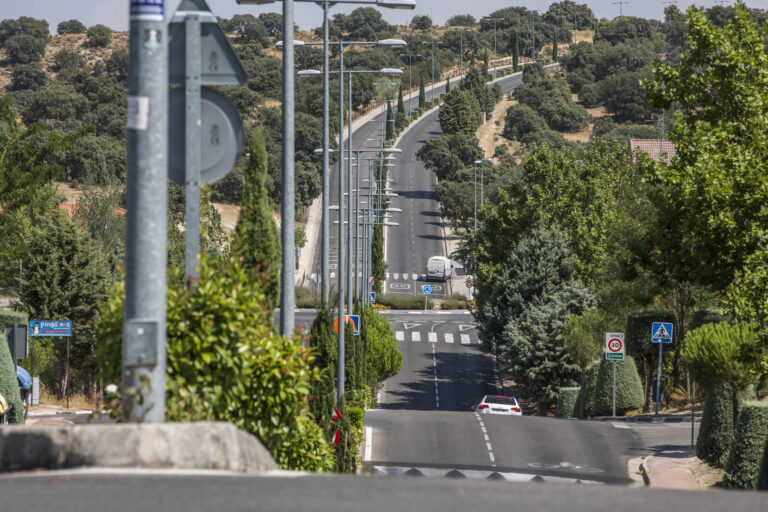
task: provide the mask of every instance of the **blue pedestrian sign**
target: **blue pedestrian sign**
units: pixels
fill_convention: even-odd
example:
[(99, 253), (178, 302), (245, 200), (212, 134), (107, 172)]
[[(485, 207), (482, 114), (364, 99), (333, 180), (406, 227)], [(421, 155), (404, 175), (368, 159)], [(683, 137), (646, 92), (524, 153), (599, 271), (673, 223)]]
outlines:
[(374, 304), (375, 302), (376, 304), (376, 292), (370, 292), (370, 303)]
[(347, 315), (347, 317), (348, 321), (352, 323), (354, 328), (353, 333), (355, 335), (359, 335), (360, 323), (360, 316), (358, 315)]
[(653, 322), (652, 327), (652, 343), (672, 343), (673, 331), (673, 323)]
[(72, 321), (44, 321), (34, 320), (29, 322), (28, 336), (47, 337), (72, 337)]
[(427, 295), (431, 294), (432, 290), (432, 286), (430, 285), (423, 285), (422, 287), (423, 293)]

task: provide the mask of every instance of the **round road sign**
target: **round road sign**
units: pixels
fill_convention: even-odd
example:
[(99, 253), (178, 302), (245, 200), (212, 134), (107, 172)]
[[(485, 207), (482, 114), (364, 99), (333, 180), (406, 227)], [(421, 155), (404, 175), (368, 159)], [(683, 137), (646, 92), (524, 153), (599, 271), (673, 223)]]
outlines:
[(424, 294), (431, 294), (432, 290), (432, 286), (430, 285), (423, 285), (422, 288)]
[(467, 288), (472, 288), (473, 286), (473, 281), (471, 276), (468, 276), (466, 279), (466, 284)]
[(608, 340), (607, 348), (610, 352), (617, 353), (621, 352), (623, 347), (623, 340), (616, 338), (612, 338)]

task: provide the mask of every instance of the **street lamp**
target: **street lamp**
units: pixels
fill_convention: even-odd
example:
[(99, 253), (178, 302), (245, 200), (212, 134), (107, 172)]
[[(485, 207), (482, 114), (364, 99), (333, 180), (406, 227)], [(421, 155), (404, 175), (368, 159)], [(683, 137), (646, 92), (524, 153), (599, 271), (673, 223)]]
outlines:
[(470, 29), (455, 29), (448, 32), (460, 32), (460, 80), (463, 79), (463, 32), (474, 32)]
[(484, 158), (479, 160), (474, 161), (474, 191), (473, 195), (474, 203), (474, 227), (475, 233), (477, 230), (477, 166), (480, 165), (481, 167), (481, 205), (483, 201), (483, 180), (484, 178), (483, 173), (484, 167), (484, 163), (493, 161), (489, 158)]
[(431, 95), (431, 100), (434, 104), (434, 99), (435, 77), (435, 49), (436, 45), (444, 44), (442, 41), (434, 41), (430, 42), (422, 42), (422, 44), (430, 45), (431, 43), (432, 49), (432, 74)]
[(485, 17), (484, 19), (494, 22), (494, 79), (496, 78), (497, 64), (497, 41), (496, 37), (497, 33), (497, 21), (503, 21), (505, 18), (499, 18)]
[[(399, 54), (400, 57), (405, 57), (409, 58), (409, 94), (413, 90), (412, 83), (412, 59), (415, 57), (422, 57), (421, 54)], [(411, 104), (409, 100), (409, 113), (408, 111), (409, 118), (412, 111)]]

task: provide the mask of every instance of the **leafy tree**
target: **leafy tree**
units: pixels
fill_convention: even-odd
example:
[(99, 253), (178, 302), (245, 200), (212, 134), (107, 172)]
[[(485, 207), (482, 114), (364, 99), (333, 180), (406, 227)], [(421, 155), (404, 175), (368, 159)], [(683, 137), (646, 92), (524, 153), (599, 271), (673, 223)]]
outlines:
[(435, 188), (435, 194), (440, 206), (440, 212), (442, 217), (452, 222), (456, 229), (460, 223), (466, 227), (470, 226), (470, 223), (473, 218), (474, 206), (474, 190), (473, 183), (468, 181), (460, 182), (447, 180), (438, 182)]
[(426, 104), (426, 97), (425, 86), (423, 77), (420, 78), (419, 91), (418, 101), (420, 107)]
[(516, 35), (514, 39), (513, 58), (513, 72), (517, 72), (518, 71), (519, 61), (519, 45)]
[(451, 88), (450, 77), (446, 79), (445, 92), (445, 94), (449, 93), (451, 90)]
[[(644, 84), (654, 108), (668, 108), (674, 104), (679, 105), (677, 123), (669, 136), (679, 152), (670, 164), (658, 164), (655, 177), (659, 185), (660, 219), (673, 219), (671, 228), (686, 235), (664, 250), (676, 255), (675, 263), (691, 280), (711, 285), (722, 291), (730, 286), (729, 309), (741, 318), (757, 322), (763, 331), (768, 323), (763, 297), (766, 269), (766, 224), (763, 195), (766, 155), (763, 135), (768, 125), (768, 96), (764, 85), (768, 77), (768, 62), (761, 33), (746, 7), (737, 2), (734, 20), (721, 29), (716, 28), (703, 11), (691, 8), (687, 11), (690, 49), (684, 53), (678, 64), (660, 63), (654, 66), (655, 80)], [(657, 232), (662, 239), (667, 235)]]
[(88, 32), (86, 27), (81, 21), (74, 19), (70, 19), (72, 20), (63, 21), (58, 24), (57, 28), (57, 32), (59, 35), (74, 34), (82, 34)]
[(447, 26), (460, 26), (469, 27), (476, 26), (477, 22), (474, 16), (467, 14), (463, 15), (455, 15), (448, 19), (446, 23)]
[(602, 41), (606, 41), (612, 44), (619, 42), (637, 38), (644, 38), (649, 39), (653, 37), (654, 31), (649, 20), (642, 18), (626, 16), (621, 16), (611, 20), (603, 19), (597, 24), (594, 40), (595, 42)]
[(418, 30), (426, 30), (432, 27), (433, 22), (429, 16), (425, 15), (417, 15), (412, 18), (411, 25), (412, 27)]
[(339, 21), (340, 29), (348, 35), (344, 36), (349, 40), (366, 41), (373, 41), (392, 37), (395, 33), (395, 28), (384, 20), (381, 12), (371, 7), (362, 7), (354, 9), (348, 16), (335, 16), (334, 19)]
[(40, 61), (44, 53), (47, 41), (47, 39), (38, 38), (27, 34), (21, 34), (12, 36), (5, 41), (4, 45), (9, 58), (12, 64), (26, 64)]
[(82, 137), (64, 156), (64, 162), (68, 177), (86, 185), (104, 185), (120, 183), (125, 183), (126, 179), (127, 167), (125, 151), (125, 145), (112, 137), (89, 134)]
[(681, 12), (676, 5), (668, 5), (664, 10), (665, 19), (662, 28), (667, 44), (673, 47), (682, 47), (685, 43), (687, 36), (687, 23), (685, 14)]
[(423, 162), (425, 167), (435, 173), (440, 181), (447, 180), (457, 180), (462, 169), (472, 165), (474, 161), (483, 157), (483, 153), (479, 146), (476, 137), (463, 134), (448, 134), (439, 137), (430, 139), (418, 150), (416, 155), (419, 160)]
[(319, 369), (319, 377), (312, 385), (309, 402), (310, 411), (315, 421), (325, 431), (327, 441), (332, 441), (331, 418), (336, 403), (335, 392), (335, 385), (337, 358), (337, 342), (333, 327), (333, 321), (327, 308), (323, 307), (319, 311), (312, 324), (309, 335), (309, 344), (315, 351), (315, 359), (312, 367)]
[[(18, 293), (23, 308), (33, 318), (54, 318), (71, 320), (73, 324), (72, 351), (72, 367), (80, 367), (92, 353), (95, 336), (92, 323), (99, 305), (106, 297), (106, 292), (111, 283), (104, 256), (86, 231), (59, 211), (53, 211), (48, 217), (40, 217), (25, 237), (25, 244), (34, 245), (35, 249), (26, 257), (23, 276), (18, 282)], [(59, 399), (63, 398), (69, 376), (66, 364), (66, 344), (57, 344), (58, 369), (58, 385), (56, 391)], [(92, 373), (90, 381), (95, 384), (96, 373)]]
[(489, 115), (491, 114), (496, 103), (496, 99), (494, 95), (489, 89), (486, 82), (487, 78), (487, 73), (482, 73), (479, 68), (472, 64), (471, 65), (464, 78), (459, 85), (459, 89), (467, 92), (476, 99), (481, 111)]
[(386, 140), (394, 140), (395, 135), (394, 116), (392, 109), (392, 105), (390, 101), (387, 101), (387, 106), (386, 129)]
[(4, 46), (11, 37), (18, 35), (28, 35), (34, 38), (43, 40), (46, 42), (50, 39), (49, 26), (47, 21), (24, 16), (17, 19), (7, 19), (0, 21), (0, 47)]
[(112, 52), (106, 62), (106, 69), (108, 73), (115, 75), (122, 81), (126, 81), (129, 74), (130, 57), (127, 51), (119, 49)]
[(526, 394), (536, 399), (543, 414), (551, 403), (556, 401), (558, 388), (572, 384), (579, 374), (579, 369), (568, 355), (562, 340), (563, 329), (570, 314), (581, 314), (593, 306), (594, 295), (577, 280), (573, 262), (564, 237), (558, 230), (545, 230), (530, 232), (513, 246), (505, 265), (491, 286), (478, 290), (486, 297), (478, 306), (476, 315), (482, 350), (501, 357), (511, 375)]
[(726, 323), (706, 324), (688, 333), (683, 351), (685, 360), (696, 381), (706, 386), (722, 383), (727, 384), (731, 391), (734, 426), (739, 412), (739, 393), (758, 382), (765, 372), (763, 367), (764, 351), (759, 348), (756, 333), (744, 325), (736, 326)]
[(91, 47), (105, 47), (112, 41), (112, 30), (108, 27), (100, 23), (89, 28), (87, 32), (88, 42)]
[(265, 185), (267, 173), (267, 154), (262, 134), (258, 130), (253, 133), (250, 144), (250, 155), (243, 190), (243, 206), (235, 230), (237, 235), (232, 243), (232, 253), (242, 257), (245, 265), (263, 275), (265, 283), (264, 295), (270, 310), (279, 304), (280, 288), (281, 246), (279, 235), (268, 200)]
[(306, 70), (307, 69), (313, 69), (322, 67), (323, 61), (323, 56), (322, 49), (309, 46), (297, 46), (295, 49), (296, 69)]
[(455, 89), (444, 95), (444, 102), (439, 111), (440, 126), (443, 132), (448, 133), (454, 133), (473, 134), (480, 125), (480, 106), (476, 98), (466, 91), (459, 89)]
[(367, 306), (363, 309), (361, 321), (367, 330), (366, 381), (372, 390), (378, 390), (385, 380), (398, 374), (402, 367), (403, 356), (398, 347), (392, 328), (386, 318), (378, 313), (373, 307)]
[(281, 37), (283, 30), (283, 18), (281, 14), (277, 13), (263, 13), (258, 16), (258, 20), (263, 26), (267, 33), (271, 37)]
[(566, 322), (563, 333), (563, 342), (570, 357), (580, 368), (587, 368), (591, 362), (602, 358), (604, 351), (604, 333), (610, 329), (606, 319), (598, 308), (587, 312), (580, 316), (571, 316)]
[(526, 134), (547, 129), (546, 121), (535, 111), (527, 105), (523, 104), (519, 104), (511, 107), (507, 110), (503, 134), (506, 138), (519, 140)]
[(653, 109), (646, 98), (645, 92), (640, 84), (650, 73), (645, 72), (628, 72), (609, 76), (600, 83), (600, 100), (609, 112), (614, 114), (619, 121), (629, 121), (637, 123), (650, 119), (657, 111)]
[(21, 117), (24, 123), (29, 125), (38, 121), (68, 121), (81, 119), (87, 111), (89, 105), (87, 99), (76, 91), (74, 87), (67, 85), (51, 84), (38, 89), (31, 94), (27, 105), (21, 113)]
[(18, 64), (13, 66), (9, 90), (13, 91), (30, 90), (36, 90), (46, 84), (48, 79), (46, 74), (41, 67), (39, 63), (32, 63), (28, 64)]
[(57, 52), (54, 58), (54, 65), (53, 67), (55, 71), (72, 70), (76, 70), (84, 66), (85, 62), (84, 58), (78, 53), (67, 48), (63, 48)]
[(306, 206), (310, 206), (313, 200), (320, 195), (322, 188), (322, 177), (317, 166), (305, 160), (296, 161), (295, 168), (295, 199), (297, 207)]

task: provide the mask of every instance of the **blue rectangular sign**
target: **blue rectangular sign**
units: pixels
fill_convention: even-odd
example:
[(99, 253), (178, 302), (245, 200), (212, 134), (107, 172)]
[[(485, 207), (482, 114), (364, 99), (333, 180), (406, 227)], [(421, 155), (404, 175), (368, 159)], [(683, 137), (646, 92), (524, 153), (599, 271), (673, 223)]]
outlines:
[(359, 335), (360, 323), (360, 316), (358, 315), (347, 315), (349, 321), (353, 324), (354, 328), (353, 334), (355, 335)]
[(29, 322), (28, 336), (47, 337), (72, 337), (72, 321), (46, 321), (34, 320)]
[(672, 323), (657, 322), (653, 322), (652, 327), (652, 343), (672, 343), (673, 327)]
[(161, 22), (165, 21), (164, 10), (164, 0), (131, 0), (130, 5), (130, 19), (133, 21), (152, 21)]
[(372, 303), (372, 304), (376, 302), (376, 292), (370, 292), (370, 303)]

